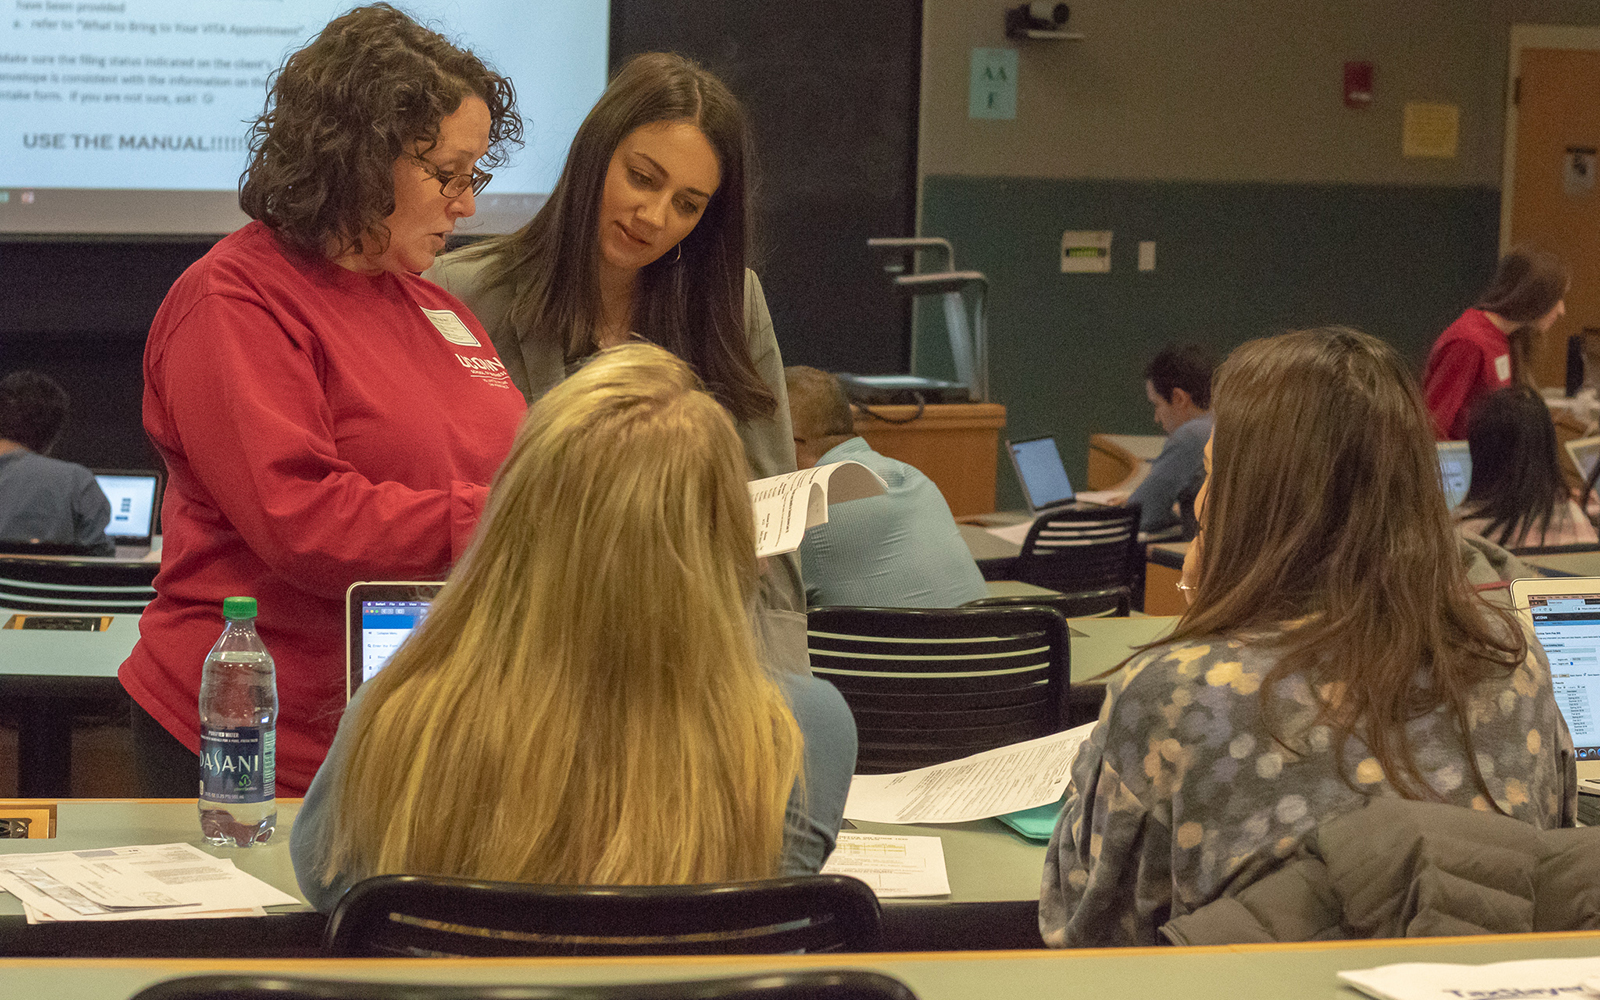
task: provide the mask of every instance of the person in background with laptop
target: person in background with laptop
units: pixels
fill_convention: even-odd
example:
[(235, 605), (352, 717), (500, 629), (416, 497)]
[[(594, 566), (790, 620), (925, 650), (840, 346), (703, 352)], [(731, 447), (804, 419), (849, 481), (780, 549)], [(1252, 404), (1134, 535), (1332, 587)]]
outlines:
[(1472, 470), (1468, 492), (1457, 513), (1462, 527), (1508, 549), (1600, 542), (1594, 526), (1572, 498), (1560, 465), (1554, 425), (1542, 395), (1531, 387), (1516, 385), (1486, 395), (1474, 409), (1467, 428)]
[(1569, 268), (1555, 255), (1521, 246), (1507, 253), (1500, 261), (1490, 285), (1478, 302), (1443, 331), (1430, 350), (1423, 378), (1423, 390), (1437, 440), (1461, 440), (1467, 437), (1467, 426), (1473, 407), (1483, 396), (1517, 382), (1532, 386), (1528, 363), (1533, 342), (1565, 314), (1564, 298), (1570, 286)]
[(1234, 351), (1217, 373), (1209, 475), (1198, 501), (1200, 527), (1183, 573), (1192, 603), (1169, 638), (1133, 657), (1109, 680), (1100, 720), (1074, 761), (1064, 810), (1048, 849), (1039, 922), (1050, 946), (1153, 945), (1163, 923), (1253, 884), (1284, 865), (1318, 824), (1358, 810), (1372, 797), (1400, 797), (1501, 813), (1543, 829), (1574, 824), (1576, 785), (1572, 737), (1557, 708), (1548, 661), (1509, 609), (1492, 607), (1469, 586), (1442, 492), (1427, 411), (1405, 364), (1388, 344), (1352, 330), (1331, 327), (1248, 342)]
[(1145, 479), (1121, 503), (1135, 502), (1141, 505), (1140, 532), (1147, 535), (1182, 526), (1181, 538), (1193, 538), (1194, 498), (1204, 478), (1202, 451), (1213, 429), (1210, 408), (1213, 365), (1207, 353), (1198, 346), (1172, 346), (1160, 351), (1145, 368), (1145, 391), (1153, 407), (1155, 420), (1168, 437)]
[(90, 555), (111, 556), (116, 547), (105, 531), (112, 515), (110, 505), (89, 468), (47, 457), (65, 425), (69, 411), (69, 397), (63, 388), (49, 377), (32, 371), (19, 371), (0, 378), (0, 542), (45, 543), (77, 546)]
[(846, 460), (860, 462), (885, 481), (887, 493), (830, 507), (828, 522), (808, 529), (799, 549), (808, 605), (950, 608), (987, 596), (986, 584), (939, 488), (926, 475), (906, 463), (880, 455), (854, 431), (852, 409), (836, 377), (813, 367), (791, 366), (784, 369), (798, 467), (803, 469)]
[(253, 221), (221, 240), (175, 282), (154, 319), (144, 352), (144, 427), (168, 466), (161, 569), (134, 648), (118, 675), (133, 701), (132, 730), (142, 795), (194, 796), (198, 780), (198, 698), (202, 663), (220, 631), (223, 598), (241, 594), (259, 598), (258, 631), (276, 659), (280, 712), (276, 733), (276, 786), (283, 797), (303, 793), (330, 745), (343, 699), (344, 593), (357, 580), (436, 580), (464, 550), (526, 407), (480, 325), (462, 302), (420, 277), (458, 221), (474, 214), (476, 192), (521, 133), (509, 83), (479, 59), (385, 3), (343, 13), (275, 72), (266, 110), (252, 125), (239, 203)]
[(856, 724), (842, 696), (826, 681), (776, 666), (753, 632), (759, 573), (745, 459), (734, 421), (679, 358), (654, 345), (630, 344), (606, 350), (533, 404), (494, 486), (480, 531), (418, 628), (378, 675), (358, 688), (293, 826), (291, 853), (301, 889), (318, 910), (330, 911), (349, 884), (380, 873), (413, 873), (544, 884), (692, 884), (816, 873), (834, 846), (856, 759)]

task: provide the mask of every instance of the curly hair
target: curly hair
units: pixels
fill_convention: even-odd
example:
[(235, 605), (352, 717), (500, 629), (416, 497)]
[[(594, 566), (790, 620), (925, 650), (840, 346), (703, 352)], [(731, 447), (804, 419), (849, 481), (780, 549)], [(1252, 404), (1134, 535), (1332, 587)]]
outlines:
[(330, 22), (309, 45), (288, 57), (270, 84), (265, 107), (250, 129), (250, 161), (240, 181), (240, 206), (246, 214), (269, 225), (284, 241), (310, 254), (338, 256), (369, 235), (387, 242), (386, 218), (395, 210), (392, 167), (402, 155), (427, 152), (437, 142), (440, 124), (469, 94), (483, 99), (490, 111), (490, 145), (483, 163), (491, 168), (505, 162), (509, 146), (520, 145), (522, 132), (511, 83), (468, 50), (462, 49), (385, 2), (356, 8)]

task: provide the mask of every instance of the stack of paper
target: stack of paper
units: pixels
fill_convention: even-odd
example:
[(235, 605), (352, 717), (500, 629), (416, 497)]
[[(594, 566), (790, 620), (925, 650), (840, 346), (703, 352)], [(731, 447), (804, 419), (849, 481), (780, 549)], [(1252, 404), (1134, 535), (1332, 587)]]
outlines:
[(1339, 972), (1339, 979), (1380, 1000), (1525, 1000), (1560, 997), (1575, 1000), (1600, 994), (1600, 958), (1536, 959), (1481, 965), (1465, 965), (1434, 963), (1401, 963), (1364, 970)]
[(1071, 765), (1081, 744), (1087, 740), (1094, 726), (1093, 722), (1065, 732), (977, 754), (956, 761), (896, 774), (854, 776), (843, 815), (852, 820), (900, 824), (967, 822), (1058, 802), (1069, 782)]
[(906, 897), (948, 895), (950, 891), (941, 840), (937, 837), (916, 836), (912, 837), (876, 835), (856, 832), (840, 832), (834, 852), (822, 869), (822, 873), (848, 875), (865, 881), (879, 897)]
[(62, 921), (145, 919), (177, 919), (199, 917), (263, 916), (265, 906), (298, 903), (297, 899), (236, 868), (231, 860), (216, 858), (186, 843), (49, 853), (0, 855), (0, 887), (22, 901), (29, 924)]

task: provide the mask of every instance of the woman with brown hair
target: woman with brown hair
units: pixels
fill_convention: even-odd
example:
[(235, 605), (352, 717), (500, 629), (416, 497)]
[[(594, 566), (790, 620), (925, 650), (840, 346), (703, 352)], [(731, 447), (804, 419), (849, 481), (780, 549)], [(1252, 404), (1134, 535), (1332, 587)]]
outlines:
[[(619, 71), (580, 127), (553, 193), (534, 218), (520, 230), (444, 257), (427, 275), (467, 303), (486, 327), (512, 379), (530, 402), (539, 398), (585, 358), (600, 349), (635, 339), (656, 343), (688, 362), (718, 401), (733, 415), (754, 479), (794, 471), (795, 461), (781, 357), (760, 283), (747, 267), (752, 169), (751, 137), (743, 108), (718, 78), (681, 55), (654, 53), (636, 56)], [(798, 561), (793, 555), (774, 560), (769, 601), (778, 609), (804, 611)]]
[(815, 873), (833, 847), (855, 763), (856, 733), (849, 709), (837, 691), (821, 679), (768, 669), (754, 640), (750, 612), (758, 577), (753, 515), (734, 423), (680, 360), (650, 344), (610, 348), (533, 405), (495, 482), (481, 531), (418, 630), (350, 704), (332, 749), (295, 820), (291, 848), (300, 885), (318, 909), (330, 910), (348, 885), (371, 874), (416, 873), (552, 884), (689, 884)]
[(1534, 341), (1565, 314), (1564, 298), (1570, 284), (1569, 270), (1559, 257), (1526, 247), (1514, 249), (1501, 259), (1492, 282), (1477, 304), (1467, 310), (1441, 334), (1431, 349), (1423, 379), (1424, 394), (1437, 440), (1465, 440), (1468, 420), (1475, 404), (1487, 394), (1515, 383), (1534, 386), (1528, 365)]
[(1438, 801), (1506, 814), (1540, 827), (1571, 825), (1576, 804), (1571, 738), (1556, 708), (1545, 655), (1509, 614), (1482, 601), (1466, 583), (1420, 395), (1394, 350), (1374, 338), (1344, 328), (1297, 332), (1243, 344), (1218, 370), (1213, 394), (1215, 429), (1207, 450), (1209, 478), (1198, 505), (1201, 530), (1184, 571), (1193, 602), (1168, 641), (1136, 656), (1110, 681), (1099, 722), (1074, 763), (1068, 801), (1049, 848), (1039, 920), (1047, 942), (1055, 946), (1155, 944), (1160, 925), (1257, 880), (1282, 865), (1310, 830), (1379, 796)]
[(261, 637), (276, 658), (279, 698), (276, 774), (280, 794), (302, 794), (327, 751), (343, 701), (344, 593), (352, 581), (440, 578), (464, 549), (525, 407), (475, 318), (458, 300), (421, 278), (457, 221), (474, 214), (474, 197), (520, 131), (510, 83), (468, 52), (381, 2), (335, 18), (276, 73), (265, 110), (253, 125), (239, 203), (254, 220), (221, 241), (177, 280), (154, 319), (145, 350), (144, 426), (169, 469), (161, 571), (140, 625), (141, 639), (118, 674), (134, 702), (133, 729), (143, 795), (194, 796), (199, 772), (198, 696), (202, 665), (221, 628), (221, 601), (237, 593), (257, 596)]

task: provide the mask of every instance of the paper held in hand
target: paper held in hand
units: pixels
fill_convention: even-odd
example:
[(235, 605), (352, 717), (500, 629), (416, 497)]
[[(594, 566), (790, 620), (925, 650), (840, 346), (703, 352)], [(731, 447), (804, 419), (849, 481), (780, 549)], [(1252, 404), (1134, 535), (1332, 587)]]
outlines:
[(757, 527), (757, 557), (765, 557), (784, 554), (798, 550), (806, 529), (828, 521), (828, 505), (884, 494), (887, 488), (882, 479), (859, 462), (845, 461), (753, 481), (748, 484)]
[(896, 774), (854, 776), (843, 815), (850, 820), (899, 824), (966, 822), (1044, 805), (1058, 800), (1066, 789), (1074, 756), (1093, 730), (1093, 722), (1065, 732), (976, 754), (956, 761)]

